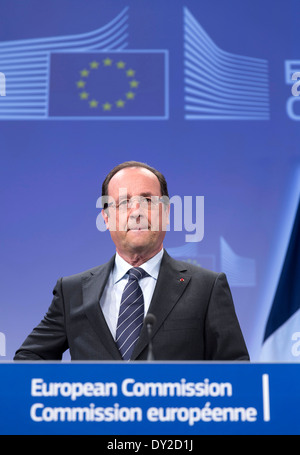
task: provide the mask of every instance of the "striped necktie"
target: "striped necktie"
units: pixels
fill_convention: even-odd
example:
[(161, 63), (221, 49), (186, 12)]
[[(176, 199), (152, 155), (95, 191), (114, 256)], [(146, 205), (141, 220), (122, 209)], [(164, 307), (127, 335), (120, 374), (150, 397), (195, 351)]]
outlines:
[(149, 274), (139, 267), (129, 269), (129, 279), (124, 289), (121, 300), (116, 335), (116, 342), (120, 352), (124, 360), (130, 360), (134, 347), (139, 337), (144, 318), (144, 301), (143, 294), (138, 282), (142, 278)]

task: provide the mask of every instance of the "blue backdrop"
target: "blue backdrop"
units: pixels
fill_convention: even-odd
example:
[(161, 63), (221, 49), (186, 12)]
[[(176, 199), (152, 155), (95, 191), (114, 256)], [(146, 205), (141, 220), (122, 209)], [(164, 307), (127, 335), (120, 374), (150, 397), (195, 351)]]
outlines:
[(98, 229), (96, 222), (101, 209), (97, 205), (103, 178), (114, 165), (126, 160), (144, 161), (164, 172), (168, 182), (170, 196), (204, 196), (204, 236), (201, 242), (186, 242), (187, 230), (167, 232), (165, 246), (171, 255), (227, 274), (239, 318), (252, 359), (259, 359), (266, 324), (284, 257), (299, 195), (300, 98), (292, 95), (291, 75), (300, 69), (298, 1), (209, 0), (88, 0), (28, 0), (22, 1), (2, 0), (0, 23), (0, 71), (5, 75), (6, 95), (0, 97), (1, 207), (1, 235), (0, 354), (2, 360), (10, 360), (22, 341), (43, 316), (49, 306), (56, 278), (79, 272), (107, 261), (115, 250), (108, 233)]

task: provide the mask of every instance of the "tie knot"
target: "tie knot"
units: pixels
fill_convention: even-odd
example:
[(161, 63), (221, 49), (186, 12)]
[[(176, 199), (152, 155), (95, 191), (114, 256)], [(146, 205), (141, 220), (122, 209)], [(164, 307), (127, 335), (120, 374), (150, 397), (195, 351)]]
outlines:
[(129, 268), (128, 274), (129, 272), (129, 280), (139, 280), (144, 277), (148, 275), (146, 271), (143, 269), (139, 267), (134, 267), (130, 269)]

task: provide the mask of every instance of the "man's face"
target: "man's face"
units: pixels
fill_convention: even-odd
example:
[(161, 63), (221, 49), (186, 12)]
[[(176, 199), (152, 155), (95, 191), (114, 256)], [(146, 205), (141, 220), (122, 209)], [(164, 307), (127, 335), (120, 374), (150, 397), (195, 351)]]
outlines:
[[(161, 249), (169, 218), (169, 207), (162, 203), (155, 204), (151, 204), (147, 207), (140, 203), (139, 197), (143, 197), (149, 199), (152, 197), (161, 197), (160, 183), (155, 175), (150, 171), (144, 168), (126, 168), (121, 170), (114, 175), (110, 181), (108, 187), (108, 195), (113, 203), (107, 210), (102, 212), (106, 225), (110, 231), (111, 237), (116, 247), (117, 252), (123, 257), (138, 255), (152, 257)], [(126, 200), (131, 202), (128, 208), (126, 206)]]

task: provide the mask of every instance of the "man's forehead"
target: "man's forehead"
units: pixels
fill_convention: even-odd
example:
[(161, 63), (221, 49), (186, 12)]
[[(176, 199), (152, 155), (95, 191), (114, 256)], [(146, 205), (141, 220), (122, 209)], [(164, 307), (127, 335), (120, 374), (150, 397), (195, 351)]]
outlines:
[(144, 191), (148, 186), (160, 188), (160, 184), (158, 179), (156, 175), (148, 169), (140, 167), (131, 167), (122, 169), (115, 174), (111, 179), (108, 185), (108, 190), (113, 189), (122, 189), (122, 192), (131, 191), (131, 188), (140, 185), (145, 186)]

